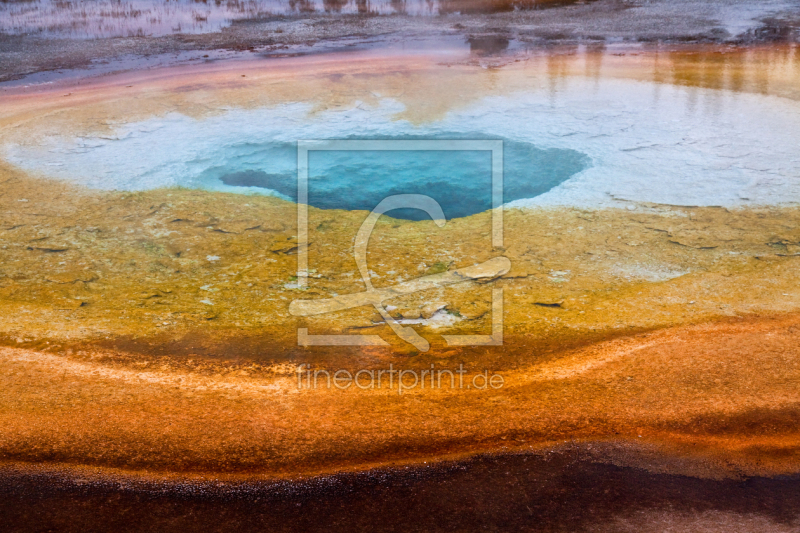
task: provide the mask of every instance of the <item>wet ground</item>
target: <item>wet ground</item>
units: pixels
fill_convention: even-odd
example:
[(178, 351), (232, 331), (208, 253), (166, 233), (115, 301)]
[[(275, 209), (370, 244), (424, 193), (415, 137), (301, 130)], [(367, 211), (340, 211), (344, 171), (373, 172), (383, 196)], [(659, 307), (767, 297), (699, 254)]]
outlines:
[[(291, 4), (266, 17), (255, 3), (240, 18), (212, 5), (190, 35), (155, 25), (149, 36), (125, 37), (126, 24), (93, 33), (65, 16), (67, 31), (33, 11), (1, 39), (0, 143), (0, 313), (0, 516), (12, 531), (330, 530), (359, 531), (799, 531), (800, 303), (796, 147), (787, 136), (800, 99), (797, 9), (791, 2), (598, 2), (494, 6), (489, 13), (395, 15), (357, 13), (359, 4), (325, 7)], [(378, 288), (419, 276), (454, 276), (457, 269), (503, 255), (512, 267), (463, 284), (397, 298), (388, 317), (412, 325), (432, 343), (424, 352), (397, 338), (386, 319), (369, 306), (322, 317), (297, 317), (288, 312), (291, 300), (332, 298), (362, 290), (351, 247), (364, 212), (310, 208), (308, 290), (298, 284), (297, 206), (286, 199), (176, 183), (138, 187), (144, 178), (176, 176), (147, 166), (165, 154), (183, 158), (206, 141), (192, 136), (210, 123), (225, 146), (272, 124), (293, 136), (313, 125), (332, 136), (332, 124), (435, 129), (461, 113), (467, 126), (506, 109), (499, 123), (511, 134), (599, 145), (591, 162), (597, 168), (611, 145), (618, 165), (641, 157), (641, 172), (674, 171), (648, 183), (610, 179), (585, 206), (574, 193), (504, 211), (504, 245), (492, 249), (490, 212), (470, 214), (436, 229), (430, 221), (383, 220), (374, 232), (369, 262)], [(467, 367), (470, 375), (485, 368), (504, 376), (502, 389), (335, 390), (297, 387), (298, 365), (307, 370)], [(441, 333), (480, 334), (492, 331), (493, 293), (504, 293), (504, 345), (454, 348), (443, 343)], [(298, 347), (298, 326), (318, 333), (369, 333), (387, 339), (389, 346)], [(524, 96), (544, 95), (526, 104), (541, 115), (568, 110), (538, 130), (522, 111)], [(224, 186), (265, 185), (263, 174), (232, 177)], [(736, 171), (736, 186), (711, 187), (727, 168)], [(585, 192), (602, 182), (602, 171), (574, 189)], [(141, 134), (144, 151), (124, 148)], [(127, 183), (127, 164), (144, 169)], [(641, 132), (662, 132), (645, 144)]]
[[(375, 527), (456, 530), (478, 523), (494, 529), (634, 531), (701, 530), (790, 531), (796, 527), (785, 487), (797, 473), (798, 211), (794, 205), (715, 207), (677, 206), (626, 200), (607, 207), (507, 209), (503, 253), (513, 264), (506, 275), (396, 300), (394, 317), (420, 316), (430, 302), (447, 303), (416, 326), (433, 344), (425, 354), (398, 340), (375, 311), (362, 307), (336, 316), (298, 319), (286, 313), (289, 301), (357, 292), (364, 286), (353, 272), (351, 238), (364, 212), (310, 209), (312, 278), (308, 292), (297, 287), (296, 206), (287, 200), (206, 190), (103, 191), (28, 173), (7, 163), (2, 169), (2, 359), (2, 446), (9, 521), (19, 531), (81, 527), (91, 520), (124, 522), (132, 530), (190, 528), (216, 521), (277, 530), (335, 524), (357, 530)], [(108, 125), (135, 123), (177, 109), (200, 120), (219, 116), (219, 108), (276, 109), (301, 97), (322, 113), (380, 106), (371, 94), (393, 95), (403, 102), (401, 121), (431, 124), (471, 103), (541, 85), (552, 98), (571, 83), (663, 83), (648, 99), (676, 109), (664, 95), (674, 85), (688, 111), (720, 115), (719, 96), (792, 110), (798, 94), (795, 46), (757, 48), (564, 50), (489, 69), (468, 57), (447, 67), (439, 57), (385, 56), (377, 69), (373, 54), (353, 54), (225, 63), (102, 77), (70, 87), (8, 89), (2, 127), (5, 146), (35, 148), (42, 139), (77, 136), (87, 141), (119, 142)], [(432, 223), (396, 220), (378, 225), (370, 261), (380, 288), (388, 277), (424, 275), (492, 258), (486, 212), (434, 229)], [(297, 364), (316, 369), (452, 368), (461, 363), (472, 373), (485, 367), (505, 377), (503, 390), (330, 391), (297, 389)], [(487, 332), (493, 288), (505, 293), (503, 347), (445, 347), (436, 313), (459, 333)], [(391, 347), (297, 347), (297, 325), (316, 333), (372, 332), (389, 340)], [(539, 455), (560, 450), (567, 440), (594, 452), (543, 463)], [(410, 505), (423, 516), (415, 520), (403, 511)], [(470, 456), (489, 453), (500, 458), (474, 461)]]

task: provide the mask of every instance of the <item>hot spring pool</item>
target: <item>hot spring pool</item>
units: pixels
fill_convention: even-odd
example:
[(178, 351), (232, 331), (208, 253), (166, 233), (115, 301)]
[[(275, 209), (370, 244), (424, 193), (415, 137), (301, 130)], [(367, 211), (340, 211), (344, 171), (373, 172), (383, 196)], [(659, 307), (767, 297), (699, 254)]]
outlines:
[[(44, 126), (19, 141), (5, 144), (5, 159), (26, 170), (100, 189), (137, 190), (178, 187), (247, 194), (275, 195), (293, 201), (297, 188), (297, 141), (316, 139), (502, 139), (504, 147), (504, 203), (513, 206), (568, 205), (586, 207), (623, 206), (638, 202), (696, 206), (768, 205), (800, 201), (800, 149), (792, 132), (800, 130), (800, 110), (794, 101), (772, 96), (626, 80), (574, 78), (564, 78), (557, 87), (533, 84), (528, 90), (490, 96), (457, 106), (442, 116), (421, 125), (403, 119), (404, 104), (388, 96), (344, 109), (318, 110), (306, 103), (285, 103), (248, 109), (229, 107), (199, 118), (171, 111), (144, 120), (119, 122), (99, 133), (68, 133)], [(387, 195), (403, 193), (428, 194), (439, 202), (448, 218), (471, 215), (491, 208), (491, 152), (374, 152), (314, 151), (309, 156), (309, 204), (318, 208), (371, 210)], [(392, 212), (395, 217), (415, 219), (426, 215), (412, 210)]]

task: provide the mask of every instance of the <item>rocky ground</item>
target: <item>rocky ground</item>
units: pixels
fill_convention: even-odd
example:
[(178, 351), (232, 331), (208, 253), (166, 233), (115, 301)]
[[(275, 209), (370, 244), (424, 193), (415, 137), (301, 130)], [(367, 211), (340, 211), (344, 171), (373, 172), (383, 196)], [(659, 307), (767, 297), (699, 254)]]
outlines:
[[(88, 69), (100, 72), (127, 70), (167, 64), (210, 61), (220, 59), (304, 54), (358, 48), (390, 48), (425, 43), (430, 48), (465, 46), (480, 54), (496, 54), (515, 49), (579, 43), (601, 44), (628, 43), (709, 43), (746, 44), (796, 42), (799, 36), (800, 6), (791, 0), (783, 2), (709, 1), (681, 0), (600, 0), (592, 2), (560, 4), (548, 9), (429, 17), (311, 14), (277, 16), (263, 20), (240, 20), (219, 32), (148, 37), (128, 37), (93, 39), (42, 38), (35, 35), (0, 35), (0, 82), (22, 79), (33, 74), (71, 69)], [(33, 79), (39, 81), (57, 78), (58, 74)]]

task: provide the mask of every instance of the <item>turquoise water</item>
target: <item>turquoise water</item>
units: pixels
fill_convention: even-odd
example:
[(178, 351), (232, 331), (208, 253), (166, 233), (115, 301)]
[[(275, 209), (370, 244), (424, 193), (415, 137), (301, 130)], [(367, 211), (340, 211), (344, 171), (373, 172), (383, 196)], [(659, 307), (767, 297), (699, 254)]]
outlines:
[[(468, 216), (492, 208), (491, 151), (309, 151), (309, 205), (325, 209), (371, 210), (387, 196), (398, 194), (426, 194), (438, 201), (448, 219)], [(207, 169), (199, 179), (206, 184), (218, 180), (227, 186), (254, 187), (277, 192), (286, 199), (297, 200), (297, 149), (295, 143), (234, 144), (226, 148), (225, 164)], [(504, 140), (504, 202), (535, 197), (548, 191), (589, 166), (591, 160), (584, 154), (570, 149), (542, 149), (528, 143)], [(420, 210), (401, 209), (390, 212), (392, 217), (419, 221), (429, 216)], [(466, 138), (462, 136), (443, 135), (436, 138)]]

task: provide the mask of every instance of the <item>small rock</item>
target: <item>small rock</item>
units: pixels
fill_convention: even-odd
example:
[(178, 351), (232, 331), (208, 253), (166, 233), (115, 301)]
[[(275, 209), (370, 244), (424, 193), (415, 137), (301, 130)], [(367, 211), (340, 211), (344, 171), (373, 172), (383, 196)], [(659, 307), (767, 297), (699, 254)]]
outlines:
[(274, 253), (284, 254), (288, 255), (297, 253), (299, 246), (298, 241), (296, 237), (290, 237), (284, 240), (279, 240), (270, 247), (270, 251)]
[(415, 319), (419, 319), (421, 315), (421, 309), (407, 309), (409, 310), (404, 310), (400, 313), (402, 318), (407, 319), (413, 320)]
[(542, 307), (555, 308), (562, 308), (564, 301), (562, 300), (558, 300), (560, 301), (550, 302), (534, 302), (534, 305)]
[(447, 303), (437, 302), (429, 303), (421, 308), (421, 314), (422, 318), (426, 319), (430, 319), (436, 312), (447, 307)]

